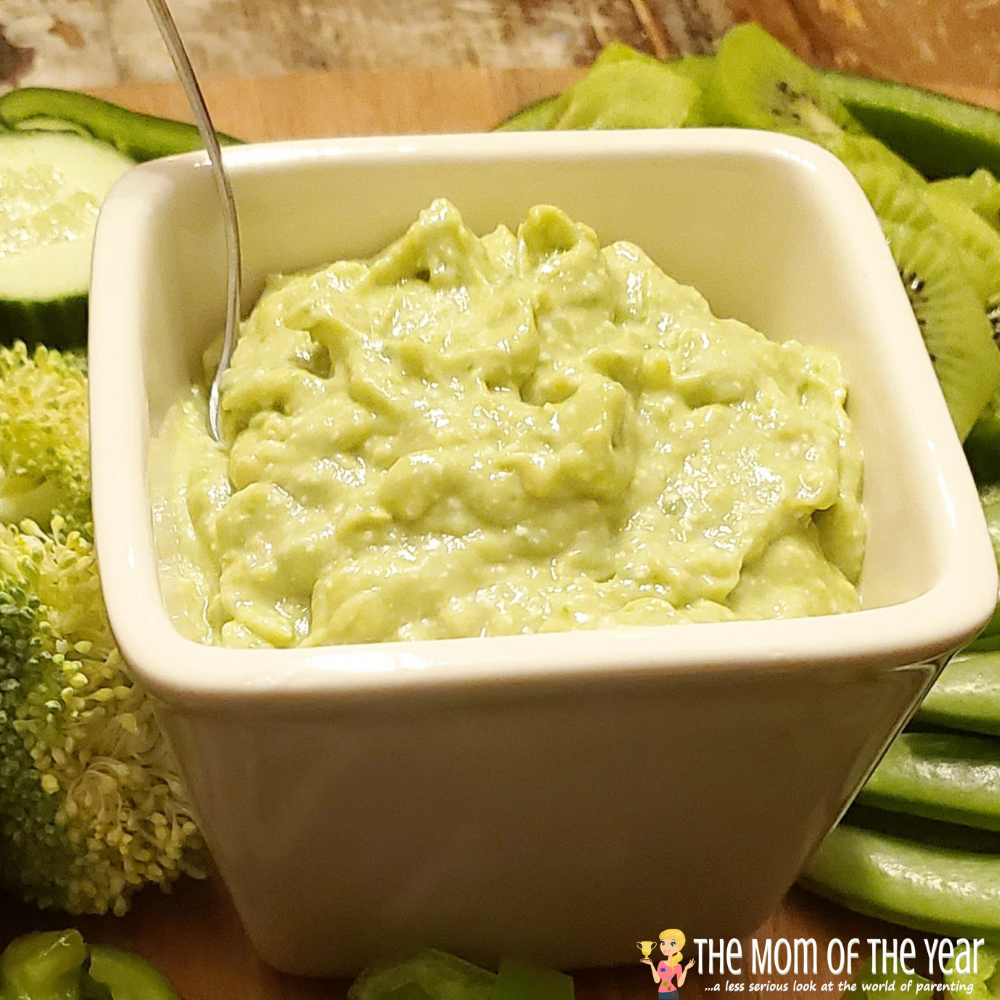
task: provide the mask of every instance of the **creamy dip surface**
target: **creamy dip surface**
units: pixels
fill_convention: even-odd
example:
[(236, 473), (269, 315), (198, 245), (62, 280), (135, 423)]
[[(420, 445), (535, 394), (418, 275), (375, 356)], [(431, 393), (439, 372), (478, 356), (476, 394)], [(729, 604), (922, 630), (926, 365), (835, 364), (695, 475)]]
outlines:
[(312, 273), (273, 277), (243, 329), (222, 390), (223, 446), (211, 441), (202, 389), (173, 407), (152, 447), (150, 475), (164, 599), (177, 628), (191, 639), (234, 646), (289, 646), (494, 635), (610, 626), (827, 614), (854, 610), (866, 532), (861, 501), (862, 459), (845, 407), (848, 388), (833, 353), (793, 341), (776, 343), (737, 320), (715, 318), (701, 294), (668, 278), (639, 248), (623, 241), (601, 249), (594, 232), (550, 205), (533, 208), (515, 234), (502, 226), (480, 240), (448, 201), (438, 200), (398, 240), (369, 261), (342, 261)]

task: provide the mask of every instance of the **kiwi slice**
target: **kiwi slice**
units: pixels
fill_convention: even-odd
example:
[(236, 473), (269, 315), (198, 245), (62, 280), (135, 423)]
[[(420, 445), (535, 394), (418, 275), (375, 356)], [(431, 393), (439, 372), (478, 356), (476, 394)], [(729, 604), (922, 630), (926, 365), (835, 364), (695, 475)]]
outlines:
[(554, 128), (565, 102), (562, 93), (529, 103), (506, 118), (494, 127), (494, 131), (518, 131), (549, 130)]
[[(587, 77), (558, 94), (529, 103), (495, 125), (494, 131), (510, 131), (582, 128), (699, 126), (709, 124), (703, 110), (703, 94), (714, 71), (714, 56), (688, 54), (669, 61), (661, 61), (614, 41), (602, 50)], [(678, 85), (676, 77), (689, 81), (694, 87)], [(666, 91), (668, 103), (664, 108), (659, 102)], [(610, 71), (611, 64), (629, 64)]]
[(924, 199), (922, 186), (901, 181), (896, 171), (875, 159), (854, 163), (851, 168), (878, 216), (901, 277), (958, 434), (963, 441), (1000, 384), (1000, 357), (980, 294), (963, 265), (963, 251), (948, 227), (935, 216)]
[(958, 260), (958, 250), (946, 228), (934, 219), (924, 226), (909, 222), (881, 219), (882, 227), (895, 260), (959, 437), (964, 440), (1000, 382), (1000, 353), (993, 342), (992, 327), (984, 311), (980, 298)]
[(675, 127), (683, 125), (700, 94), (699, 85), (662, 61), (638, 52), (619, 42), (604, 49), (585, 77), (573, 84), (563, 95), (563, 102), (551, 127), (557, 129), (605, 129)]
[(988, 169), (980, 168), (968, 176), (958, 176), (941, 179), (933, 182), (931, 188), (965, 203), (986, 221), (991, 227), (1000, 232), (1000, 181)]
[[(1000, 321), (1000, 234), (972, 208), (968, 204), (953, 197), (944, 190), (928, 185), (924, 191), (924, 198), (936, 218), (948, 227), (959, 245), (966, 268), (979, 291), (989, 317), (996, 315)], [(995, 326), (995, 334), (1000, 332)]]
[(812, 138), (842, 160), (847, 167), (857, 176), (859, 170), (867, 175), (873, 172), (887, 171), (896, 183), (908, 187), (923, 189), (927, 187), (927, 183), (920, 173), (876, 138), (844, 132), (830, 132)]
[(711, 113), (706, 97), (710, 93), (712, 80), (714, 76), (716, 60), (714, 56), (701, 54), (685, 54), (666, 63), (673, 70), (695, 83), (699, 89), (698, 95), (691, 107), (684, 123), (684, 127), (701, 127), (711, 125)]
[(1000, 238), (971, 208), (929, 185), (916, 170), (875, 138), (842, 134), (825, 137), (824, 144), (847, 164), (869, 199), (887, 237), (959, 433), (963, 441), (992, 396), (987, 386), (1000, 384), (1000, 354), (994, 341), (994, 317), (1000, 317)]
[(709, 124), (748, 127), (794, 133), (808, 138), (843, 131), (861, 134), (865, 132), (826, 84), (822, 75), (802, 61), (757, 24), (745, 23), (732, 28), (721, 40), (715, 58), (715, 65), (705, 97), (705, 109)]
[[(958, 248), (958, 256), (997, 333), (1000, 326), (1000, 235), (970, 205), (955, 196), (941, 183), (930, 184), (909, 164), (878, 140), (871, 137), (839, 133), (821, 137), (822, 144), (839, 156), (872, 194), (876, 211), (880, 216), (894, 218), (909, 211), (907, 206), (916, 193), (924, 200), (934, 217), (949, 230)], [(883, 182), (878, 179), (884, 171), (890, 179)]]

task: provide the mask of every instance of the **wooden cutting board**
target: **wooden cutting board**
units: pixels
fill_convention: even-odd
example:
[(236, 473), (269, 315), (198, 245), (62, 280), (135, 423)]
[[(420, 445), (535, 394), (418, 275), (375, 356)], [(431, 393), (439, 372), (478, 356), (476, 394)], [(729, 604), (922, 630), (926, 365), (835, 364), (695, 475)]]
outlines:
[[(374, 134), (409, 134), (433, 132), (469, 132), (487, 130), (525, 104), (558, 92), (585, 73), (583, 68), (527, 70), (458, 67), (434, 69), (410, 69), (375, 73), (359, 71), (315, 72), (266, 77), (210, 80), (203, 89), (217, 128), (249, 141)], [(133, 84), (94, 92), (146, 113), (192, 120), (180, 88), (165, 84)], [(907, 82), (939, 89), (959, 98), (1000, 109), (1000, 88), (976, 86), (960, 78), (928, 79), (918, 73)]]
[[(269, 77), (214, 80), (205, 84), (204, 91), (216, 128), (249, 141), (357, 135), (486, 131), (526, 103), (558, 92), (582, 74), (584, 69), (510, 70), (461, 67), (444, 69), (415, 69), (376, 73), (357, 71), (303, 73)], [(135, 84), (95, 92), (143, 112), (192, 120), (183, 95), (176, 85)]]
[[(460, 68), (435, 70), (409, 70), (375, 74), (356, 72), (323, 72), (265, 78), (209, 81), (204, 90), (218, 128), (247, 140), (260, 140), (365, 134), (484, 131), (527, 102), (557, 92), (582, 73), (582, 69), (530, 71)], [(139, 896), (127, 917), (73, 919), (41, 913), (0, 897), (0, 944), (31, 929), (77, 926), (88, 941), (115, 944), (147, 956), (173, 980), (185, 1000), (306, 1000), (343, 997), (347, 983), (304, 980), (271, 971), (253, 953), (227, 893), (217, 876), (203, 881), (184, 880), (167, 896), (152, 889)], [(831, 938), (860, 940), (863, 955), (868, 953), (867, 938), (912, 938), (921, 953), (920, 935), (848, 913), (795, 888), (756, 936), (762, 940), (814, 938), (822, 961)], [(578, 1000), (655, 1000), (656, 990), (647, 967), (640, 964), (638, 951), (634, 967), (587, 971), (576, 974)], [(786, 983), (790, 998), (794, 983), (835, 983), (831, 996), (840, 995), (832, 975), (750, 975), (745, 961), (742, 975), (690, 975), (682, 991), (683, 1000), (714, 1000), (731, 984), (752, 982)], [(137, 110), (191, 120), (183, 96), (176, 86), (150, 84), (100, 91), (103, 95)], [(669, 900), (664, 900), (664, 915), (669, 914)]]

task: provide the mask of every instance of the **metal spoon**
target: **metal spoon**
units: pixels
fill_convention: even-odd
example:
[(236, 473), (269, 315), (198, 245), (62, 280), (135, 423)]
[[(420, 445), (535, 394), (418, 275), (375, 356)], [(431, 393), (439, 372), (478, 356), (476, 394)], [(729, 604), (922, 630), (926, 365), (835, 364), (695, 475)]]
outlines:
[(164, 0), (147, 0), (149, 6), (174, 64), (207, 151), (222, 203), (227, 253), (227, 310), (224, 342), (219, 364), (211, 385), (209, 401), (209, 427), (213, 438), (218, 442), (221, 438), (219, 424), (219, 400), (221, 379), (229, 365), (237, 337), (241, 308), (241, 253), (237, 212), (229, 177), (224, 167), (218, 138), (192, 66), (173, 18)]

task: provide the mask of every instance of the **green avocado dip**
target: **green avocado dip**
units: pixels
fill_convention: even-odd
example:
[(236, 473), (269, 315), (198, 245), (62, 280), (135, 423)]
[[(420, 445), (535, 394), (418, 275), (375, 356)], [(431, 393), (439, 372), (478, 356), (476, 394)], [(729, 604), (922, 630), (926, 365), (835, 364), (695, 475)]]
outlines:
[(173, 407), (153, 444), (150, 471), (163, 594), (176, 627), (193, 640), (232, 646), (297, 646), (510, 634), (613, 626), (828, 614), (855, 610), (864, 542), (860, 449), (845, 409), (847, 390), (838, 359), (827, 349), (771, 341), (737, 320), (715, 318), (701, 294), (668, 278), (639, 248), (624, 241), (601, 249), (594, 232), (551, 206), (535, 206), (515, 233), (504, 227), (478, 239), (449, 202), (438, 199), (399, 240), (368, 261), (341, 261), (312, 273), (273, 277), (246, 322), (222, 388), (223, 446), (209, 438), (203, 389)]

